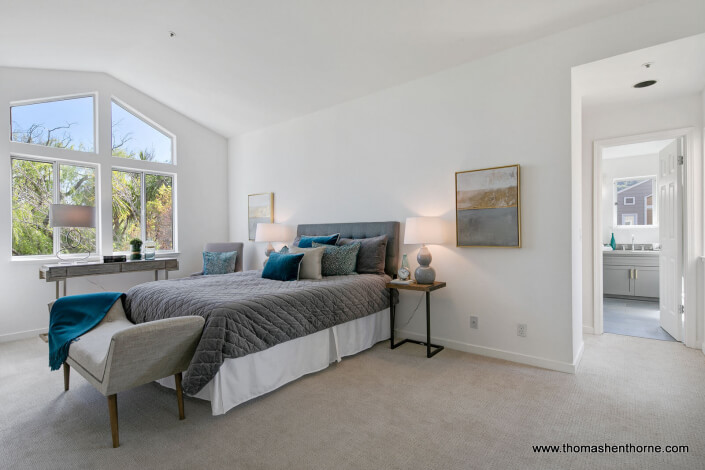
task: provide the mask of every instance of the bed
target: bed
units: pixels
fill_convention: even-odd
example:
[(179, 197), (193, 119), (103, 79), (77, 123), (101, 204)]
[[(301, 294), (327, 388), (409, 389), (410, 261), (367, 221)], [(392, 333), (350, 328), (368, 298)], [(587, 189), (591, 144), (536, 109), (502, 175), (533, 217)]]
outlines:
[[(304, 375), (321, 370), (344, 357), (358, 353), (390, 337), (389, 312), (389, 290), (384, 287), (397, 269), (399, 248), (399, 222), (373, 222), (367, 223), (316, 224), (298, 225), (297, 236), (340, 233), (342, 238), (368, 238), (384, 235), (388, 237), (385, 261), (385, 274), (365, 274), (325, 277), (321, 280), (305, 280), (285, 282), (262, 279), (260, 270), (221, 275), (186, 278), (142, 284), (129, 290), (126, 299), (126, 309), (129, 319), (138, 323), (176, 316), (199, 315), (206, 319), (204, 331), (191, 364), (184, 376), (183, 387), (188, 395), (211, 401), (213, 415), (223, 414), (239, 404), (269, 392)], [(173, 387), (173, 379), (164, 379), (160, 384)]]

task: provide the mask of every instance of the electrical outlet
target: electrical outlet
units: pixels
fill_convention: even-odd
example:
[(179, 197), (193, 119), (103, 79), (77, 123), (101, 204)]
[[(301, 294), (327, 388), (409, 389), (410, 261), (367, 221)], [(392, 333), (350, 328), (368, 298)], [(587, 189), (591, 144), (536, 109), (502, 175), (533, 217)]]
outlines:
[(479, 329), (479, 324), (478, 326), (479, 320), (477, 316), (470, 316), (470, 328), (473, 329)]
[(527, 335), (527, 324), (518, 324), (517, 327), (517, 335), (521, 337), (526, 337)]

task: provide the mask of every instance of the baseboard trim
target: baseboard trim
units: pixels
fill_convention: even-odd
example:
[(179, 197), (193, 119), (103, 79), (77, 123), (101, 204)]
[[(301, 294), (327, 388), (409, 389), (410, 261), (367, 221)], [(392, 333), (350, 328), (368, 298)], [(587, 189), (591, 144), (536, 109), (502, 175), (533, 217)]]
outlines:
[(576, 373), (582, 358), (584, 350), (585, 343), (581, 340), (581, 344), (577, 354), (576, 355), (573, 362), (574, 372), (572, 373)]
[(40, 334), (49, 332), (47, 328), (42, 329), (28, 330), (26, 331), (8, 334), (0, 335), (0, 343), (10, 342), (29, 338), (37, 336)]
[[(561, 372), (574, 374), (582, 355), (582, 346), (574, 363), (562, 362), (534, 356), (471, 344), (445, 338), (441, 338), (434, 336), (432, 341), (448, 348), (470, 353), (509, 361), (532, 366)], [(397, 334), (401, 338), (408, 338), (426, 342), (426, 336), (414, 332), (402, 330), (395, 330), (395, 337)]]
[(595, 331), (593, 326), (583, 325), (583, 333), (586, 334), (593, 334), (593, 335), (595, 334), (594, 330)]

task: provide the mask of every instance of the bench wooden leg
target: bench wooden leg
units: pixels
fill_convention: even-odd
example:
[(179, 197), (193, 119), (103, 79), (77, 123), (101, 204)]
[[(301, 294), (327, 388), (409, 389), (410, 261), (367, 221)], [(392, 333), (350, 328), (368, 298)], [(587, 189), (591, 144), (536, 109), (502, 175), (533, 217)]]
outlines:
[(179, 413), (179, 419), (181, 420), (185, 419), (184, 406), (182, 387), (181, 383), (182, 379), (182, 373), (180, 372), (175, 375), (175, 383), (177, 398)]
[(70, 367), (65, 361), (63, 364), (64, 385), (65, 391), (69, 391), (70, 373)]
[(118, 415), (117, 400), (117, 394), (107, 396), (108, 402), (109, 412), (112, 437), (113, 448), (119, 447)]

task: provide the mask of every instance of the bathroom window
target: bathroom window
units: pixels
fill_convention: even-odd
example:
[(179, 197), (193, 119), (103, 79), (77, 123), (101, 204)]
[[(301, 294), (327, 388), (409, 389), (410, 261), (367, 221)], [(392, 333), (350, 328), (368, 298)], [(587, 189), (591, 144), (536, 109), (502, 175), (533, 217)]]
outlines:
[(619, 178), (614, 180), (614, 219), (615, 225), (622, 226), (654, 226), (657, 219), (657, 202), (655, 198), (656, 176), (648, 176), (646, 177), (641, 177)]

